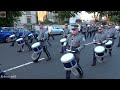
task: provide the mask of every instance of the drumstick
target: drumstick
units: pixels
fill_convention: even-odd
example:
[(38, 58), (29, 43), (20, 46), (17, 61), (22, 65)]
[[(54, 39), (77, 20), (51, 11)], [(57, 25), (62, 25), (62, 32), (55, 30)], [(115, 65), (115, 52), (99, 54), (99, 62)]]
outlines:
[(94, 43), (95, 42), (93, 42), (85, 44), (86, 46)]
[(74, 52), (76, 51), (72, 51), (68, 49), (66, 49), (66, 51)]

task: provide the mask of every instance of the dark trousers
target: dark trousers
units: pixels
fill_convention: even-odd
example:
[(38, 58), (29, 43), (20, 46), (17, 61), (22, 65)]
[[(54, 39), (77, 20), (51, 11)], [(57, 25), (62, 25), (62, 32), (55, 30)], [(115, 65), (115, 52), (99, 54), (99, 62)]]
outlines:
[(51, 45), (51, 44), (48, 39), (47, 42), (49, 45), (50, 47)]
[(50, 37), (52, 37), (54, 41), (54, 37), (53, 34), (48, 34), (48, 39), (49, 41)]
[(62, 46), (61, 49), (60, 53), (64, 53), (65, 49), (66, 51), (66, 46)]
[[(83, 75), (83, 71), (79, 64), (78, 63), (78, 67), (76, 69), (80, 75)], [(66, 70), (66, 79), (70, 79), (71, 71), (72, 70)]]
[(32, 40), (31, 38), (29, 43), (32, 43), (33, 42), (33, 38)]
[(34, 34), (33, 32), (34, 39), (37, 41), (37, 34)]
[(94, 37), (96, 32), (96, 31), (93, 31), (92, 33)]
[(66, 52), (66, 46), (63, 46), (64, 43), (60, 43), (63, 45), (61, 45), (61, 49), (60, 53), (64, 53), (65, 50)]
[(82, 33), (84, 36), (86, 40), (86, 32), (82, 32)]
[(95, 54), (94, 49), (93, 52), (93, 65), (96, 65), (96, 59), (97, 61)]
[(12, 41), (11, 47), (12, 45), (13, 47), (16, 41), (17, 40)]
[(88, 32), (87, 37), (90, 36), (91, 37), (92, 36), (92, 32)]
[[(47, 49), (47, 46), (43, 46), (43, 50), (46, 54), (49, 59), (51, 58), (50, 54)], [(38, 54), (38, 58), (34, 61), (37, 62), (38, 62), (38, 60), (40, 57), (42, 52), (41, 52), (39, 53)]]
[[(78, 67), (76, 69), (80, 75), (83, 75), (83, 71), (80, 65), (79, 64), (79, 59), (75, 57), (75, 58), (77, 62)], [(66, 70), (66, 79), (70, 79), (71, 71), (72, 70)]]
[[(15, 46), (14, 45), (16, 41), (16, 38), (14, 41), (13, 39), (11, 46)], [(16, 36), (17, 40), (18, 38), (20, 37)]]
[[(23, 40), (25, 41), (25, 45), (30, 49), (28, 50), (32, 50), (32, 49), (30, 45), (27, 40)], [(24, 47), (24, 45), (22, 45), (22, 50)], [(21, 52), (21, 47), (20, 50)]]
[(118, 46), (120, 46), (120, 37), (119, 35)]

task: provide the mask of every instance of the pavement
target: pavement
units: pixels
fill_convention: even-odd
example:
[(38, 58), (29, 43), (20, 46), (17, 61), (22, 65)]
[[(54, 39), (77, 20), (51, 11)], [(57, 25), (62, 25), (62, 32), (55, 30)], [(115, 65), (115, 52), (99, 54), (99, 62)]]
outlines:
[[(47, 57), (45, 53), (44, 52), (41, 54), (41, 58), (46, 58), (45, 60), (41, 61), (38, 63), (33, 63), (16, 69), (6, 72), (6, 74), (12, 78), (10, 79), (65, 79), (65, 71), (63, 65), (60, 60), (60, 59), (63, 54), (60, 54), (60, 51), (61, 45), (59, 41), (60, 41), (61, 37), (60, 35), (56, 35), (54, 40), (53, 41), (51, 37), (50, 39), (50, 43), (51, 41), (52, 46), (48, 46), (48, 49), (52, 57), (51, 61), (46, 61)], [(105, 58), (105, 59), (104, 63), (99, 63), (97, 62), (96, 66), (91, 66), (92, 62), (93, 46), (93, 44), (85, 47), (85, 49), (81, 52), (80, 57), (80, 64), (84, 72), (84, 76), (83, 79), (119, 79), (120, 77), (120, 70), (119, 72), (120, 64), (120, 49), (119, 47), (115, 47), (117, 46), (118, 38), (117, 38), (113, 47), (112, 57), (111, 55), (111, 57), (107, 55)], [(18, 66), (22, 64), (27, 63), (32, 61), (31, 56), (33, 52), (34, 51), (29, 51), (27, 47), (25, 45), (25, 51), (22, 53), (17, 52), (18, 48), (17, 42), (13, 48), (12, 46), (11, 48), (10, 43), (0, 43), (0, 65), (1, 63), (0, 68), (2, 68), (2, 70), (5, 70), (13, 67)], [(89, 38), (87, 38), (86, 41), (88, 43), (92, 41), (93, 37)], [(79, 79), (72, 74), (71, 74), (71, 79)]]

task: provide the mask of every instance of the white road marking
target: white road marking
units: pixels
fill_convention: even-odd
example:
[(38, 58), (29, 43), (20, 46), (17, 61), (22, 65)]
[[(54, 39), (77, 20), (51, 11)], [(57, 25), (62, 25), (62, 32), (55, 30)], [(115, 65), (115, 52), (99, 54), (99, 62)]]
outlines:
[[(34, 63), (33, 61), (26, 63), (12, 68), (5, 70), (2, 72), (7, 72), (21, 67)], [(45, 59), (46, 58), (42, 58), (37, 61), (41, 61)]]

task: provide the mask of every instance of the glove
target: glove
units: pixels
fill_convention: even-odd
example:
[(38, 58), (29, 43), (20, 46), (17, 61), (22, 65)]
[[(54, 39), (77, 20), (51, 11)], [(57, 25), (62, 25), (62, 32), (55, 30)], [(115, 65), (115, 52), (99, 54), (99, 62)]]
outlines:
[(76, 48), (75, 51), (76, 53), (79, 52), (78, 48)]

